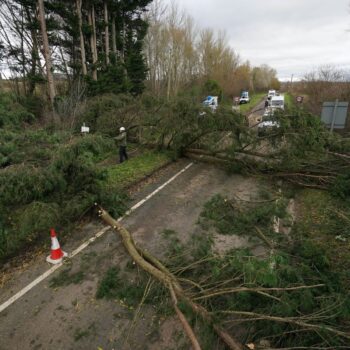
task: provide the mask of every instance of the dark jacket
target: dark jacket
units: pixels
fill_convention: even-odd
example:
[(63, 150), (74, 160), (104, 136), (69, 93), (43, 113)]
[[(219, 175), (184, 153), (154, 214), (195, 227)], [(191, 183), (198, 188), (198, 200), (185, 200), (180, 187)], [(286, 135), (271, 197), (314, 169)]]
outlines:
[(118, 146), (122, 146), (126, 147), (127, 145), (127, 135), (125, 131), (124, 130), (121, 134), (113, 138), (117, 141)]

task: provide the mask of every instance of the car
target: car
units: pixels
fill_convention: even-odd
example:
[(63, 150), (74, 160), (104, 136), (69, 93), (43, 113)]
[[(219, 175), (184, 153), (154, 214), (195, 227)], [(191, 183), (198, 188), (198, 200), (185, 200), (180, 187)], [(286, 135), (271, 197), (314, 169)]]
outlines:
[(249, 93), (248, 91), (242, 91), (241, 96), (239, 102), (239, 104), (245, 104), (250, 102)]
[(203, 106), (211, 108), (212, 112), (215, 112), (218, 107), (218, 96), (207, 96), (207, 97), (203, 102)]
[(268, 93), (268, 99), (270, 99), (274, 96), (276, 95), (276, 90), (269, 90)]

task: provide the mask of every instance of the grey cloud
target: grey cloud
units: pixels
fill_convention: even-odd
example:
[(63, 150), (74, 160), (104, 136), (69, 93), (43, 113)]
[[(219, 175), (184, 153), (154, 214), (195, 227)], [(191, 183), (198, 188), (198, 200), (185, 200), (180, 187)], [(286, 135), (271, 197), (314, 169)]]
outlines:
[(199, 27), (208, 27), (218, 30), (225, 30), (231, 45), (242, 58), (250, 60), (253, 65), (265, 63), (277, 69), (279, 76), (292, 75), (302, 76), (318, 65), (333, 64), (340, 67), (348, 68), (350, 61), (350, 31), (350, 25), (349, 0), (245, 0), (179, 0), (174, 1), (185, 9), (195, 20)]

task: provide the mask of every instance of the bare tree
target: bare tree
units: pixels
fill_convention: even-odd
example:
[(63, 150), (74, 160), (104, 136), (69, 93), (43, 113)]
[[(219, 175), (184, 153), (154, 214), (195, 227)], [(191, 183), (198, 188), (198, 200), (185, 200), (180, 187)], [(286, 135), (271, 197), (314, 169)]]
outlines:
[(276, 70), (272, 68), (265, 64), (262, 65), (258, 67), (254, 67), (252, 71), (252, 79), (255, 91), (265, 91), (271, 87), (276, 78), (277, 74)]
[(305, 75), (304, 80), (299, 84), (299, 89), (302, 93), (306, 93), (308, 97), (307, 102), (310, 109), (316, 114), (320, 113), (322, 104), (323, 102), (337, 99), (348, 100), (350, 97), (350, 83), (345, 72), (336, 68), (336, 67), (329, 65), (325, 65)]
[(182, 10), (174, 2), (167, 8), (159, 1), (155, 1), (150, 8), (148, 19), (150, 26), (145, 43), (145, 53), (149, 68), (149, 81), (151, 89), (158, 94), (164, 91), (168, 98), (178, 93), (182, 87), (190, 85), (194, 81), (204, 81), (208, 79), (216, 79), (226, 90), (232, 86), (233, 74), (239, 63), (239, 58), (228, 44), (226, 36), (224, 32), (216, 34), (212, 29), (201, 30), (198, 35), (193, 19)]

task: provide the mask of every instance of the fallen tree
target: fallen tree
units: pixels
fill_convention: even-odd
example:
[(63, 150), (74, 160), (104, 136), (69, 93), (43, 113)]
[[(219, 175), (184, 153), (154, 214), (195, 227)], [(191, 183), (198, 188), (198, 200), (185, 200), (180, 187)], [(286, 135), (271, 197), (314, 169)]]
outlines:
[(350, 164), (347, 154), (342, 154), (340, 160), (338, 155), (334, 156), (330, 152), (327, 159), (298, 165), (296, 169), (291, 169), (288, 171), (284, 170), (285, 165), (280, 162), (276, 162), (273, 157), (269, 162), (265, 157), (261, 160), (259, 155), (236, 153), (232, 155), (223, 152), (217, 153), (199, 149), (190, 149), (185, 152), (186, 156), (192, 159), (213, 164), (230, 167), (235, 164), (238, 165), (247, 172), (256, 175), (260, 174), (287, 181), (293, 184), (303, 187), (325, 190), (333, 190), (341, 195), (346, 195), (348, 185), (350, 184)]
[[(147, 253), (137, 248), (131, 235), (118, 221), (114, 219), (104, 210), (100, 207), (99, 214), (104, 221), (108, 224), (121, 236), (124, 246), (132, 258), (140, 267), (167, 287), (174, 303), (174, 307), (177, 313), (185, 331), (191, 341), (194, 349), (200, 349), (199, 343), (194, 334), (186, 319), (177, 306), (177, 298), (182, 299), (188, 303), (194, 312), (209, 321), (213, 321), (211, 316), (207, 310), (200, 305), (197, 304), (188, 297), (175, 276), (154, 257)], [(217, 325), (213, 323), (213, 327), (221, 339), (233, 350), (242, 350), (244, 346)]]
[[(193, 324), (188, 310), (210, 324), (219, 339), (231, 349), (244, 349), (246, 340), (255, 342), (248, 344), (258, 350), (260, 340), (273, 344), (280, 349), (300, 348), (335, 349), (345, 348), (349, 341), (350, 327), (348, 320), (350, 312), (349, 305), (344, 299), (344, 286), (330, 266), (322, 249), (305, 239), (302, 233), (291, 242), (283, 244), (280, 238), (271, 236), (268, 229), (262, 230), (260, 222), (269, 223), (263, 218), (267, 211), (262, 211), (253, 223), (248, 226), (246, 221), (240, 228), (252, 237), (258, 236), (268, 248), (269, 256), (259, 260), (247, 251), (232, 252), (222, 257), (215, 256), (210, 252), (188, 261), (182, 256), (180, 261), (173, 260), (165, 265), (156, 258), (136, 245), (128, 231), (102, 209), (99, 214), (121, 237), (130, 256), (141, 268), (166, 287), (174, 310), (194, 349), (199, 349), (202, 340)], [(194, 159), (232, 168), (253, 175), (263, 175), (271, 179), (282, 179), (299, 186), (332, 191), (341, 197), (350, 195), (350, 148), (346, 139), (330, 134), (316, 117), (306, 114), (280, 115), (281, 128), (273, 133), (260, 137), (241, 120), (232, 121), (232, 115), (209, 115), (201, 119), (193, 113), (186, 113), (178, 124), (176, 119), (162, 121), (163, 125), (154, 125), (155, 135), (160, 137), (160, 143)], [(220, 203), (231, 212), (220, 213), (217, 218), (221, 223), (226, 220), (228, 226), (234, 226), (241, 218), (252, 219), (236, 201), (227, 198)], [(253, 202), (266, 207), (274, 201), (267, 199)], [(225, 139), (224, 145), (219, 141)]]
[[(266, 309), (266, 313), (259, 312), (260, 306), (256, 312), (243, 310), (230, 302), (231, 298), (236, 295), (240, 298), (247, 293), (255, 295), (262, 300), (266, 308), (266, 299), (282, 307), (291, 295), (304, 295), (310, 298), (309, 291), (329, 288), (323, 283), (286, 285), (282, 287), (274, 287), (266, 279), (265, 286), (250, 285), (249, 281), (243, 282), (242, 276), (235, 277), (232, 270), (237, 271), (243, 267), (236, 258), (227, 256), (220, 263), (220, 272), (224, 276), (214, 283), (209, 282), (210, 274), (208, 267), (219, 262), (215, 256), (205, 258), (192, 262), (187, 267), (168, 268), (154, 256), (136, 245), (130, 233), (104, 210), (100, 208), (99, 215), (121, 237), (124, 246), (133, 261), (147, 273), (167, 288), (170, 299), (184, 331), (192, 345), (193, 349), (201, 349), (201, 338), (196, 335), (190, 320), (182, 309), (184, 303), (197, 315), (208, 323), (221, 341), (229, 348), (235, 350), (242, 350), (247, 348), (242, 341), (240, 332), (232, 330), (232, 325), (238, 325), (239, 329), (247, 322), (271, 322), (288, 325), (284, 332), (297, 334), (299, 329), (307, 333), (314, 333), (316, 338), (325, 337), (325, 343), (318, 349), (328, 349), (325, 345), (333, 336), (335, 340), (333, 349), (341, 348), (350, 338), (350, 332), (338, 326), (329, 326), (328, 321), (335, 318), (337, 314), (337, 308), (341, 307), (342, 302), (335, 302), (309, 314), (301, 314), (294, 316), (271, 315)], [(281, 273), (277, 270), (268, 272), (271, 266), (268, 261), (261, 263), (267, 271), (259, 273)], [(186, 276), (197, 275), (200, 270), (199, 280), (196, 281)], [(223, 324), (230, 324), (230, 331), (223, 328)], [(218, 315), (226, 317), (218, 321)], [(259, 343), (255, 343), (255, 349), (259, 349)], [(266, 283), (272, 286), (267, 288)], [(316, 296), (321, 294), (313, 292)], [(228, 308), (222, 309), (220, 305)], [(209, 310), (204, 306), (209, 306)]]

